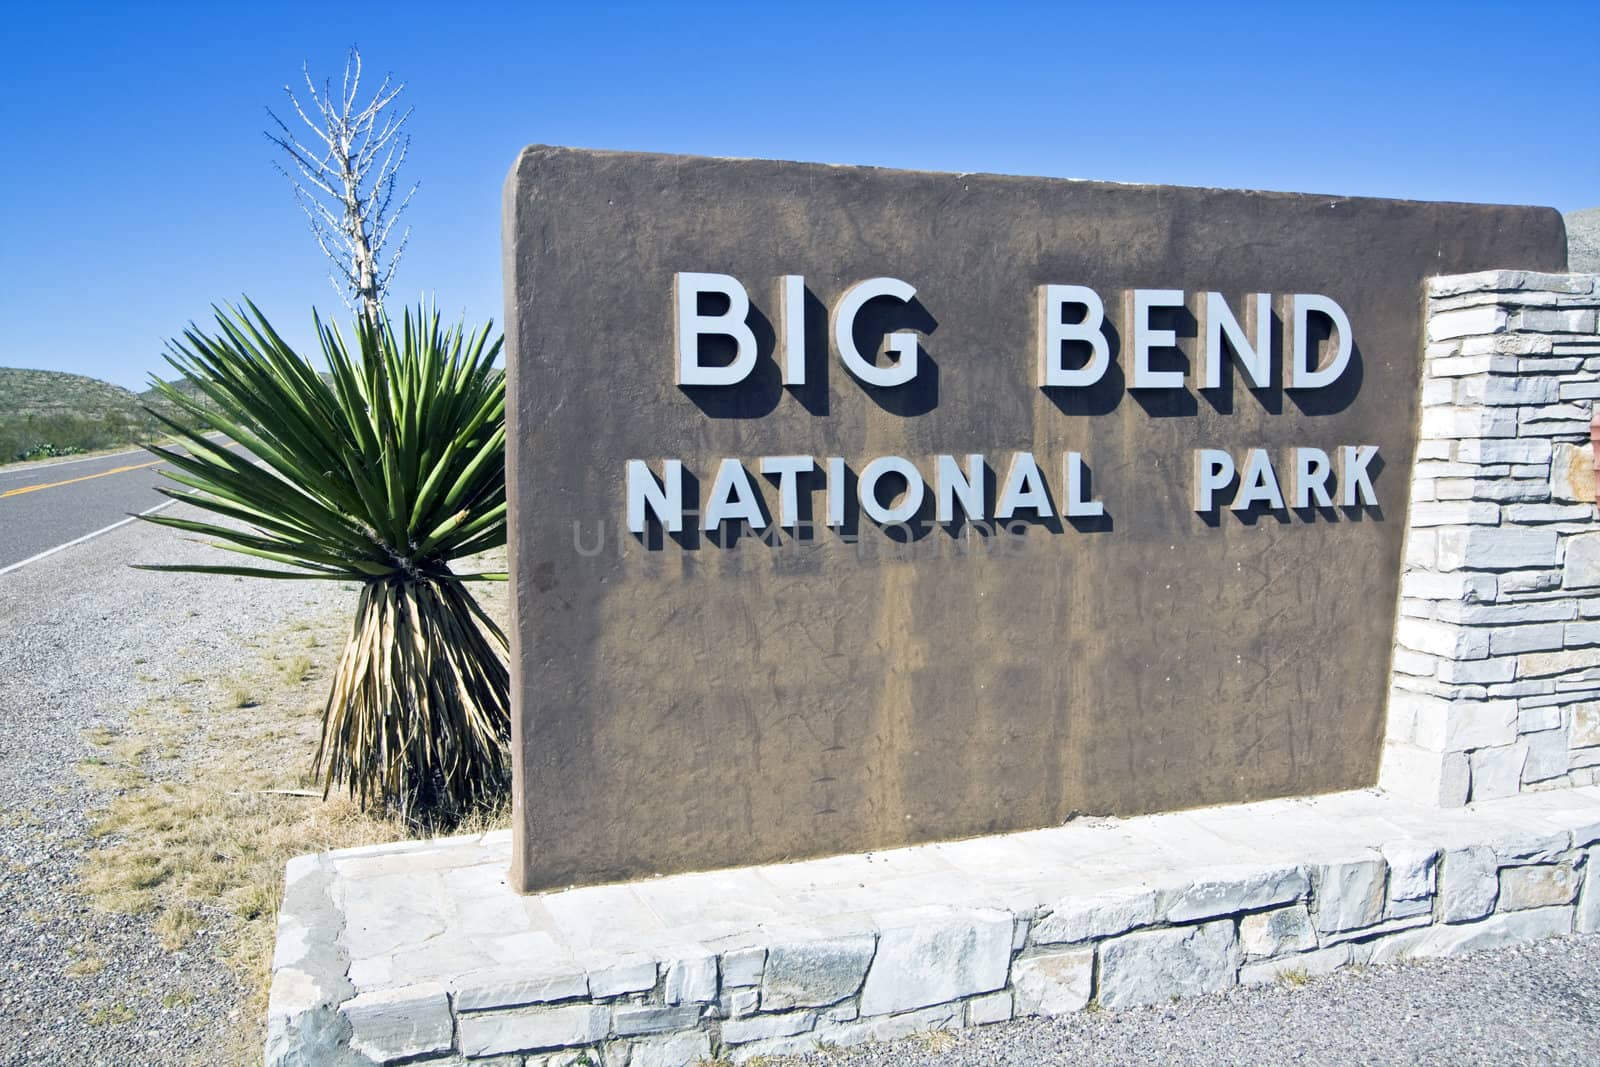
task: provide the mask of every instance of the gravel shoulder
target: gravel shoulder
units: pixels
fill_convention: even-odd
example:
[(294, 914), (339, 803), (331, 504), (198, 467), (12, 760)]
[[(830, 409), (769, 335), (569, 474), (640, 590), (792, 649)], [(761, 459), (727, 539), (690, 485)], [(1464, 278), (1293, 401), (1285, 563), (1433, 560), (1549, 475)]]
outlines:
[(205, 1061), (237, 1032), (247, 993), (232, 971), (217, 960), (219, 924), (201, 919), (177, 951), (163, 946), (155, 915), (100, 911), (80, 890), (84, 860), (101, 844), (90, 839), (93, 813), (123, 787), (92, 772), (105, 760), (89, 737), (124, 737), (134, 722), (156, 704), (193, 711), (197, 725), (226, 700), (230, 682), (260, 669), (260, 637), (309, 620), (341, 628), (354, 599), (335, 583), (254, 581), (130, 570), (129, 562), (186, 562), (219, 555), (163, 529), (136, 522), (0, 578), (0, 724), (0, 1008), (0, 1064), (160, 1064)]

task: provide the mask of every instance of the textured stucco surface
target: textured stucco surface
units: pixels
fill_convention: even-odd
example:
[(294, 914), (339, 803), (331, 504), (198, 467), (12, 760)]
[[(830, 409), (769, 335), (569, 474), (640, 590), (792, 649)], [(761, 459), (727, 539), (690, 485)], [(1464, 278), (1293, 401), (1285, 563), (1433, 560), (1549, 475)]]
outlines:
[[(1130, 814), (1370, 785), (1376, 777), (1418, 397), (1424, 276), (1492, 267), (1560, 269), (1567, 258), (1560, 216), (1548, 211), (534, 148), (521, 155), (505, 187), (518, 831), (514, 878), (525, 889), (768, 861), (1056, 824), (1076, 812)], [(1061, 452), (1082, 451), (1110, 519), (1093, 527), (1036, 524), (973, 555), (942, 526), (903, 546), (864, 521), (858, 546), (822, 529), (811, 547), (775, 549), (754, 538), (632, 539), (623, 529), (625, 460), (681, 458), (705, 491), (722, 456), (743, 459), (772, 507), (777, 495), (753, 462), (762, 455), (843, 456), (855, 471), (876, 455), (902, 454), (930, 474), (936, 453), (984, 452), (998, 475), (1017, 449), (1036, 453), (1059, 500)], [(1218, 391), (1127, 392), (1125, 343), (1100, 388), (1048, 392), (1035, 385), (1034, 289), (1045, 282), (1094, 286), (1121, 330), (1120, 292), (1135, 286), (1228, 294), (1320, 292), (1339, 300), (1353, 323), (1356, 360), (1337, 387), (1315, 395), (1250, 389), (1235, 371)], [(1378, 510), (1201, 517), (1189, 507), (1191, 449), (1379, 444)], [(675, 271), (732, 273), (750, 289), (762, 360), (740, 389), (691, 393), (674, 385), (671, 291)], [(826, 311), (849, 284), (884, 274), (915, 284), (921, 306), (877, 326), (920, 331), (927, 368), (915, 386), (869, 392), (824, 347)], [(811, 294), (809, 385), (783, 388), (772, 355), (780, 275), (804, 274)], [(1197, 362), (1193, 319), (1175, 322), (1183, 355), (1161, 354), (1165, 367)]]

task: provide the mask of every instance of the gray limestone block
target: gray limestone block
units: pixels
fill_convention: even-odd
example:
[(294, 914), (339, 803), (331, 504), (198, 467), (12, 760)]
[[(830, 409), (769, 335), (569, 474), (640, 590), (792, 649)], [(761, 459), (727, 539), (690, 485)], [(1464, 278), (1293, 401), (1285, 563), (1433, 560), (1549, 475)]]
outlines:
[(1593, 588), (1600, 585), (1600, 533), (1589, 533), (1576, 536), (1567, 540), (1565, 545), (1564, 584), (1567, 588)]
[[(610, 1067), (611, 1061), (604, 1060), (604, 1052), (584, 1048), (527, 1057), (523, 1062), (525, 1067)], [(475, 1058), (465, 1061), (468, 1067), (476, 1067), (480, 1064), (497, 1064), (514, 1062), (513, 1057), (496, 1057), (490, 1060), (484, 1060)]]
[(1008, 989), (972, 998), (967, 1004), (967, 1023), (971, 1026), (981, 1026), (1009, 1021), (1013, 1016), (1013, 995)]
[(888, 1017), (868, 1018), (815, 1035), (818, 1041), (845, 1046), (871, 1042), (893, 1041), (916, 1034), (936, 1030), (956, 1029), (962, 1027), (964, 1019), (964, 1006), (960, 1003), (942, 1004)]
[(1550, 464), (1550, 495), (1555, 500), (1565, 502), (1581, 502), (1586, 505), (1595, 499), (1595, 474), (1593, 464), (1593, 447), (1589, 444), (1555, 443)]
[(1374, 925), (1383, 918), (1386, 895), (1387, 864), (1380, 856), (1325, 865), (1317, 870), (1316, 927), (1322, 933), (1332, 933)]
[(759, 1009), (759, 990), (754, 988), (739, 988), (724, 991), (719, 999), (719, 1008), (724, 1018), (738, 1018), (756, 1013)]
[(764, 1010), (773, 1011), (804, 1007), (820, 1007), (836, 1003), (855, 994), (861, 987), (876, 948), (876, 940), (870, 933), (851, 936), (811, 939), (772, 944), (767, 951), (765, 968), (761, 981), (761, 1002)]
[(726, 1020), (722, 1026), (722, 1040), (727, 1044), (732, 1045), (785, 1037), (810, 1032), (815, 1026), (817, 1017), (815, 1011), (799, 1011), (780, 1014), (762, 1014), (740, 1019)]
[(1350, 945), (1340, 944), (1327, 948), (1291, 955), (1270, 960), (1246, 964), (1240, 968), (1239, 981), (1241, 985), (1254, 985), (1278, 980), (1290, 975), (1300, 977), (1327, 974), (1351, 962), (1352, 952)]
[[(1557, 535), (1554, 531), (1487, 528), (1478, 528), (1468, 531), (1451, 531), (1440, 543), (1440, 564), (1444, 569), (1473, 568), (1504, 570), (1554, 566), (1557, 562)], [(1496, 620), (1503, 623), (1513, 620)]]
[(1435, 925), (1396, 934), (1373, 943), (1370, 948), (1369, 962), (1376, 964), (1390, 963), (1415, 958), (1459, 955), (1469, 952), (1502, 947), (1569, 933), (1573, 927), (1574, 910), (1570, 906), (1543, 908), (1497, 914), (1475, 922), (1447, 925)]
[(362, 994), (342, 1004), (341, 1009), (351, 1026), (350, 1049), (381, 1064), (449, 1051), (453, 1047), (454, 1025), (447, 994), (442, 984), (432, 982)]
[(1505, 868), (1500, 871), (1500, 892), (1498, 906), (1501, 911), (1513, 911), (1571, 904), (1577, 895), (1580, 885), (1580, 875), (1571, 862), (1558, 864), (1543, 864)]
[(1014, 920), (1009, 912), (988, 909), (960, 910), (922, 908), (883, 917), (877, 951), (862, 987), (860, 1009), (863, 1016), (898, 1013), (997, 990), (1007, 984)]
[(1435, 889), (1439, 849), (1433, 846), (1409, 842), (1397, 842), (1383, 846), (1382, 852), (1389, 866), (1389, 898), (1394, 901), (1427, 899), (1432, 897)]
[(699, 1004), (684, 1004), (675, 1006), (660, 1006), (648, 1005), (624, 1007), (619, 1006), (614, 1010), (612, 1028), (616, 1036), (625, 1037), (687, 1029), (696, 1026), (700, 1020), (702, 1009)]
[(1107, 1007), (1122, 1007), (1163, 1002), (1174, 996), (1193, 995), (1217, 991), (1235, 984), (1239, 953), (1232, 920), (1220, 920), (1194, 926), (1129, 933), (1102, 944), (1099, 1001)]
[(1474, 846), (1447, 852), (1443, 857), (1438, 880), (1443, 922), (1449, 923), (1466, 922), (1482, 918), (1494, 910), (1499, 892), (1498, 867), (1494, 851), (1488, 847)]
[(1241, 867), (1212, 872), (1183, 887), (1165, 891), (1161, 895), (1161, 914), (1170, 922), (1184, 922), (1282, 905), (1304, 898), (1309, 891), (1310, 883), (1305, 870), (1292, 866), (1264, 868)]
[(1361, 951), (1362, 944), (1388, 935), (1431, 925), (1434, 921), (1430, 902), (1403, 902), (1408, 905), (1421, 903), (1425, 908), (1413, 910), (1408, 907), (1397, 909), (1403, 912), (1400, 916), (1388, 919), (1375, 925), (1334, 933), (1320, 934), (1320, 943), (1324, 948), (1347, 943), (1351, 944), (1354, 951)]
[(1269, 957), (1316, 948), (1317, 940), (1307, 909), (1302, 903), (1287, 907), (1245, 915), (1240, 919), (1239, 934), (1241, 950), (1246, 957)]
[(1584, 880), (1575, 917), (1575, 928), (1577, 932), (1586, 933), (1600, 932), (1600, 847), (1589, 849), (1585, 864)]
[(1522, 735), (1528, 747), (1528, 756), (1521, 776), (1525, 783), (1539, 782), (1565, 775), (1569, 768), (1569, 744), (1567, 730), (1556, 729)]
[(629, 1050), (628, 1067), (688, 1067), (711, 1060), (710, 1036), (702, 1030), (635, 1042)]
[(1582, 748), (1600, 745), (1600, 703), (1592, 702), (1584, 702), (1572, 705), (1572, 721), (1570, 733), (1570, 743), (1573, 748)]
[(1566, 225), (1568, 245), (1568, 268), (1573, 272), (1600, 273), (1600, 206), (1571, 212), (1564, 217)]
[(680, 950), (667, 968), (665, 987), (665, 998), (668, 1004), (708, 1003), (717, 999), (718, 989), (718, 961), (716, 955), (705, 949), (698, 947)]
[(1513, 796), (1519, 792), (1528, 753), (1528, 745), (1522, 741), (1513, 744), (1484, 747), (1470, 753), (1471, 779), (1471, 800), (1476, 801)]
[(651, 990), (656, 983), (658, 972), (658, 963), (653, 959), (635, 954), (619, 958), (602, 966), (590, 970), (587, 977), (591, 996), (601, 998)]
[(475, 981), (459, 989), (454, 996), (457, 1011), (489, 1010), (581, 998), (587, 995), (589, 990), (586, 974), (580, 969), (564, 974), (507, 977), (499, 981)]
[[(1466, 294), (1528, 290), (1564, 293), (1586, 293), (1590, 291), (1584, 279), (1575, 279), (1565, 274), (1522, 270), (1488, 270), (1430, 278), (1426, 287), (1431, 298), (1439, 299)], [(1570, 253), (1571, 241), (1571, 218), (1570, 214), (1567, 218)], [(1586, 269), (1573, 266), (1568, 266), (1573, 271)]]
[(1571, 835), (1566, 832), (1549, 833), (1530, 829), (1498, 836), (1489, 844), (1495, 858), (1500, 865), (1511, 865), (1556, 862), (1571, 847)]
[(741, 987), (756, 986), (761, 983), (766, 954), (765, 947), (731, 949), (723, 953), (720, 964), (723, 987)]
[(1017, 960), (1012, 969), (1012, 984), (1015, 994), (1015, 1013), (1020, 1016), (1055, 1016), (1079, 1011), (1087, 1005), (1092, 995), (1095, 951), (1091, 946), (1076, 949), (1048, 952)]
[(1032, 938), (1035, 944), (1073, 943), (1113, 936), (1135, 928), (1153, 924), (1156, 920), (1156, 892), (1141, 886), (1105, 893), (1089, 899), (1067, 899), (1056, 905), (1032, 928)]
[(1561, 649), (1565, 642), (1565, 622), (1500, 627), (1495, 629), (1491, 635), (1491, 652), (1496, 655), (1512, 654), (1533, 651), (1552, 651)]
[(605, 1038), (610, 1030), (611, 1009), (598, 1005), (577, 1004), (565, 1006), (530, 1008), (508, 1011), (463, 1014), (459, 1020), (460, 1050), (469, 1058), (512, 1052), (554, 1050), (592, 1044)]

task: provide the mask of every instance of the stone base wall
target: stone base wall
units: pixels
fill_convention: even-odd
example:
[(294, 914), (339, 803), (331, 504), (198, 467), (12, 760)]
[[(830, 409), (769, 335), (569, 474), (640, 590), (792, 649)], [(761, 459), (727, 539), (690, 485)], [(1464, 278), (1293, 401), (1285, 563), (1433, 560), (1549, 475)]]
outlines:
[[(511, 967), (490, 980), (468, 974), (353, 993), (348, 981), (371, 973), (373, 960), (324, 961), (338, 1001), (282, 1012), (307, 987), (292, 952), (309, 944), (296, 925), (330, 914), (325, 895), (341, 853), (295, 860), (280, 941), (268, 1064), (341, 1063), (495, 1064), (501, 1067), (684, 1067), (706, 1060), (746, 1060), (1086, 1009), (1154, 1004), (1243, 984), (1298, 980), (1340, 967), (1460, 953), (1600, 927), (1600, 795), (1556, 814), (1491, 812), (1468, 834), (1456, 826), (1438, 846), (1410, 837), (1375, 848), (1326, 847), (1345, 827), (1368, 833), (1388, 817), (1361, 793), (1328, 798), (1318, 820), (1287, 830), (1296, 837), (1323, 824), (1320, 862), (1237, 863), (1066, 896), (1047, 906), (924, 906), (823, 923), (763, 924), (739, 934), (629, 955), (593, 951), (584, 962), (555, 965), (536, 936), (507, 933), (496, 942)], [(365, 890), (348, 874), (333, 895), (353, 917), (362, 891), (395, 895), (403, 851), (364, 860), (374, 873)], [(476, 930), (515, 897), (506, 888), (469, 902), (454, 923)], [(707, 903), (705, 922), (736, 921), (743, 905), (734, 896)], [(418, 914), (406, 918), (461, 947), (467, 940)], [(387, 936), (371, 924), (340, 934), (340, 943)], [(456, 856), (450, 872), (486, 862), (482, 848)], [(1215, 809), (1216, 821), (1199, 824), (1227, 832), (1232, 809)], [(1250, 814), (1267, 824), (1284, 817), (1281, 806)], [(1007, 838), (961, 843), (973, 849), (1002, 847)], [(423, 906), (413, 894), (401, 891), (400, 909)], [(1172, 836), (1211, 832), (1174, 824)], [(605, 902), (596, 896), (594, 921), (604, 923)]]
[(1600, 390), (1600, 276), (1497, 271), (1430, 279), (1418, 455), (1412, 477), (1410, 516), (1380, 785), (1413, 799), (1448, 806), (1535, 790), (1600, 781), (1600, 533), (1596, 516), (1590, 418)]

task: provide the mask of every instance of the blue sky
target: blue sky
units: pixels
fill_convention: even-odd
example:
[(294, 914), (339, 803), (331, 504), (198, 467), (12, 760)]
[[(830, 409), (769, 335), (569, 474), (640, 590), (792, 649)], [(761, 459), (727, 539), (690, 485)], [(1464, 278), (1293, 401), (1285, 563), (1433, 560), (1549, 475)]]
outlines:
[(1595, 119), (1600, 4), (949, 4), (509, 4), (13, 5), (7, 12), (8, 53), (0, 71), (0, 129), (7, 145), (0, 171), (0, 365), (72, 370), (138, 388), (159, 368), (162, 344), (217, 303), (249, 294), (293, 341), (310, 343), (310, 307), (345, 316), (262, 130), (305, 61), (318, 77), (338, 74), (348, 45), (359, 44), (371, 73), (393, 70), (415, 108), (410, 176), (423, 184), (411, 208), (412, 244), (395, 277), (390, 304), (430, 293), (448, 314), (500, 320), (499, 190), (519, 147), (536, 143), (1345, 194), (1550, 205), (1566, 211), (1600, 204), (1600, 128)]

